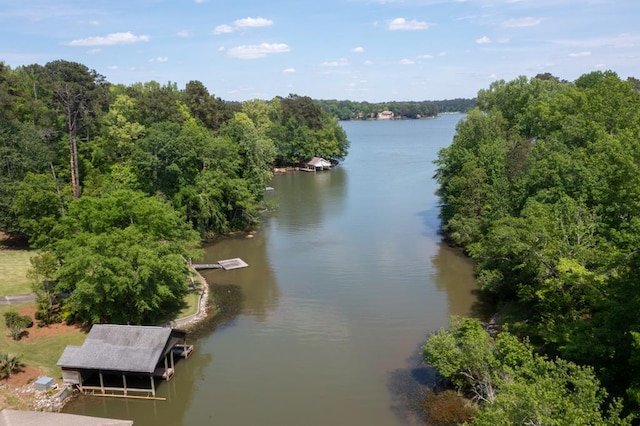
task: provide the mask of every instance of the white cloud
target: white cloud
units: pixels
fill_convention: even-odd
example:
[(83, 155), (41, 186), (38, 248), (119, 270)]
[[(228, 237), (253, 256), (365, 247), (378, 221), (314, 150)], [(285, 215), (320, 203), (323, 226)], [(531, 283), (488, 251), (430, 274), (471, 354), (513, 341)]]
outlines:
[(405, 59), (400, 60), (399, 64), (400, 63), (402, 65), (411, 65), (415, 64), (415, 61), (410, 59), (405, 58)]
[(443, 57), (447, 55), (447, 52), (443, 51), (441, 52), (439, 52), (438, 56)]
[(408, 21), (404, 18), (396, 18), (389, 22), (387, 29), (392, 30), (421, 30), (428, 29), (429, 25), (428, 23), (415, 20)]
[(340, 58), (339, 60), (335, 61), (329, 61), (321, 63), (321, 66), (328, 67), (338, 67), (345, 66), (349, 65), (349, 64), (346, 58)]
[(248, 18), (241, 19), (234, 21), (235, 26), (240, 28), (251, 27), (263, 27), (272, 25), (273, 21), (260, 17), (256, 18), (246, 17)]
[(285, 53), (290, 51), (289, 45), (282, 43), (262, 43), (258, 45), (245, 45), (233, 47), (228, 50), (228, 55), (232, 57), (243, 59), (254, 59), (264, 57), (269, 54), (278, 53)]
[(491, 43), (491, 39), (490, 38), (486, 36), (482, 36), (481, 38), (475, 40), (476, 43), (479, 44), (486, 44)]
[(296, 73), (296, 69), (294, 68), (287, 68), (283, 70), (283, 73)]
[(422, 55), (418, 56), (418, 58), (423, 59), (433, 59), (433, 55), (427, 54)]
[(365, 49), (364, 48), (359, 46), (360, 47), (356, 47), (352, 49), (352, 52), (355, 53), (364, 53)]
[(584, 38), (571, 40), (560, 40), (559, 43), (574, 47), (587, 48), (595, 48), (599, 47), (614, 48), (635, 48), (640, 47), (640, 34), (623, 33), (617, 35), (600, 37), (585, 39)]
[(363, 63), (364, 65), (369, 66), (373, 65), (374, 64), (373, 61), (369, 60), (365, 60)]
[(189, 31), (187, 30), (183, 30), (178, 32), (175, 34), (179, 37), (186, 38), (192, 37), (193, 34)]
[(569, 55), (567, 56), (574, 57), (584, 57), (592, 55), (590, 51), (582, 51), (580, 52), (569, 53)]
[(129, 44), (141, 42), (146, 42), (150, 40), (150, 37), (146, 35), (135, 35), (130, 32), (123, 32), (119, 33), (113, 33), (106, 36), (88, 37), (88, 38), (73, 40), (67, 44), (71, 46), (103, 46), (125, 44)]
[(516, 28), (529, 27), (539, 25), (542, 21), (542, 19), (533, 17), (526, 17), (522, 18), (512, 19), (502, 22), (502, 27), (512, 28)]
[(213, 31), (214, 34), (221, 34), (232, 33), (235, 29), (231, 26), (226, 24), (222, 24), (215, 27)]
[(151, 62), (155, 62), (164, 63), (169, 61), (168, 57), (155, 57), (157, 58), (152, 58), (148, 61)]
[(215, 35), (231, 33), (243, 28), (253, 28), (264, 27), (272, 25), (274, 21), (264, 18), (260, 17), (256, 18), (246, 17), (248, 18), (239, 19), (234, 21), (233, 25), (223, 24), (216, 26), (212, 33), (217, 34)]
[(119, 68), (119, 66), (113, 65), (112, 66), (108, 66), (108, 69), (113, 70), (118, 70)]
[(99, 53), (101, 50), (102, 49), (93, 48), (95, 49), (91, 49), (86, 52), (86, 53), (91, 55)]

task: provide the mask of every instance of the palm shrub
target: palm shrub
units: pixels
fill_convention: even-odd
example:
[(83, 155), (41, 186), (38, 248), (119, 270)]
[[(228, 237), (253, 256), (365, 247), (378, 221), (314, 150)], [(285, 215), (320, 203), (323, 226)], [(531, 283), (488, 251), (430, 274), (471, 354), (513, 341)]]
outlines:
[(19, 355), (10, 353), (0, 353), (0, 372), (4, 375), (5, 379), (9, 379), (10, 376), (14, 373), (20, 371), (23, 366)]

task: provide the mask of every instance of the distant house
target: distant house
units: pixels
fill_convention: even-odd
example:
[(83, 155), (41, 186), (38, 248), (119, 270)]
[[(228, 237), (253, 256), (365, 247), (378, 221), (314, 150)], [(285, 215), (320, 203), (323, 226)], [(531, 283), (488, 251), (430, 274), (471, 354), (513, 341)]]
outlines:
[[(132, 393), (145, 394), (151, 398), (156, 396), (155, 377), (170, 380), (174, 373), (175, 356), (188, 358), (194, 346), (186, 344), (186, 332), (170, 328), (153, 326), (136, 326), (105, 324), (96, 324), (91, 329), (82, 346), (67, 346), (57, 363), (62, 370), (63, 382), (74, 385), (85, 394), (98, 393), (122, 396), (127, 396)], [(146, 381), (150, 386), (141, 387)]]
[(314, 157), (305, 164), (303, 170), (308, 171), (316, 171), (329, 170), (332, 166), (331, 162), (320, 157)]
[(380, 120), (389, 120), (394, 118), (394, 113), (391, 111), (382, 111), (377, 114), (377, 119)]

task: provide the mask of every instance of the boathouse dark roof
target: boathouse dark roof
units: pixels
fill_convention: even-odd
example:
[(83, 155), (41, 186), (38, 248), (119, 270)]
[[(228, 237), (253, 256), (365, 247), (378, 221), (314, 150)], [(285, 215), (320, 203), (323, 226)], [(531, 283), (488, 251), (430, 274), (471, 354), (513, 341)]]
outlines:
[(164, 327), (152, 326), (136, 326), (105, 324), (95, 324), (91, 329), (85, 341), (82, 346), (67, 346), (56, 364), (64, 369), (74, 369), (131, 372), (136, 373), (153, 373), (158, 362), (178, 343), (184, 340), (186, 333), (182, 331)]

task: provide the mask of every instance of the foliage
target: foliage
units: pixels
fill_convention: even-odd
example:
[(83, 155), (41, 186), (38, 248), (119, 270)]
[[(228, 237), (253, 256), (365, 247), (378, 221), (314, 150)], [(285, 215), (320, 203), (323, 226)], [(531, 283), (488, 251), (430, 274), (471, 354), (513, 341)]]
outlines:
[[(591, 366), (613, 396), (625, 397), (625, 410), (636, 410), (640, 405), (635, 382), (628, 373), (637, 369), (635, 333), (640, 331), (639, 321), (625, 312), (634, 311), (628, 301), (637, 300), (638, 290), (634, 276), (640, 232), (640, 93), (634, 88), (632, 80), (624, 81), (611, 71), (587, 73), (572, 83), (547, 75), (495, 82), (477, 95), (477, 108), (459, 123), (453, 143), (438, 154), (436, 177), (440, 184), (442, 229), (450, 241), (463, 247), (477, 263), (478, 279), (484, 292), (505, 306), (512, 306), (504, 317), (505, 325), (516, 334), (529, 336), (546, 353)], [(535, 394), (544, 399), (549, 395)]]
[(349, 142), (344, 131), (339, 124), (336, 118), (332, 117), (313, 102), (311, 98), (291, 94), (286, 98), (276, 98), (274, 101), (280, 110), (277, 114), (273, 114), (272, 124), (268, 129), (268, 137), (274, 141), (276, 152), (276, 163), (282, 165), (294, 165), (310, 159), (315, 156), (322, 157), (336, 162), (344, 159), (348, 153)]
[(68, 317), (87, 323), (103, 322), (147, 324), (170, 312), (179, 312), (182, 298), (187, 292), (188, 270), (184, 259), (193, 254), (187, 249), (196, 243), (196, 236), (180, 216), (163, 200), (130, 190), (120, 190), (98, 198), (85, 196), (71, 203), (68, 213), (54, 230), (57, 240), (48, 247), (56, 257), (60, 265), (55, 274), (55, 293), (69, 295), (62, 302), (64, 311)]
[(365, 120), (375, 118), (378, 113), (384, 111), (389, 111), (393, 112), (395, 117), (414, 119), (428, 117), (433, 117), (440, 113), (465, 113), (472, 109), (474, 105), (474, 99), (468, 99), (459, 98), (455, 99), (431, 101), (413, 101), (397, 102), (399, 101), (377, 103), (361, 102), (346, 100), (315, 100), (314, 102), (321, 108), (339, 120)]
[(441, 375), (481, 405), (470, 424), (474, 425), (525, 424), (581, 425), (608, 424), (630, 424), (630, 418), (620, 419), (619, 400), (607, 409), (607, 414), (603, 416), (602, 409), (606, 402), (607, 393), (600, 385), (591, 368), (579, 366), (571, 362), (560, 359), (551, 360), (536, 354), (527, 342), (523, 342), (506, 332), (500, 333), (494, 338), (489, 335), (477, 320), (453, 318), (449, 330), (441, 330), (429, 337), (423, 349), (424, 360), (438, 370)]
[(0, 372), (2, 372), (5, 378), (8, 379), (14, 373), (21, 370), (23, 364), (19, 355), (11, 353), (6, 353), (2, 352), (0, 355)]
[(337, 120), (324, 111), (310, 98), (296, 95), (264, 101), (248, 101), (245, 105), (216, 98), (200, 81), (190, 81), (183, 90), (175, 83), (142, 82), (127, 86), (109, 84), (104, 77), (82, 64), (58, 59), (42, 66), (35, 64), (14, 69), (0, 62), (0, 230), (28, 238), (31, 246), (44, 249), (32, 264), (31, 278), (38, 305), (37, 318), (40, 326), (63, 319), (86, 322), (107, 321), (146, 323), (156, 321), (181, 308), (181, 297), (185, 292), (186, 272), (183, 258), (198, 242), (196, 230), (202, 239), (257, 224), (264, 194), (275, 164), (294, 164), (320, 155), (337, 163), (347, 155), (349, 143)]
[(456, 392), (449, 389), (439, 392), (429, 392), (422, 403), (422, 408), (425, 413), (427, 424), (435, 426), (455, 426), (472, 420), (475, 411), (474, 407), (470, 404)]
[[(35, 333), (28, 339), (23, 339), (20, 341), (14, 341), (8, 334), (4, 321), (0, 321), (0, 352), (20, 354), (20, 358), (23, 363), (30, 366), (37, 367), (41, 370), (43, 375), (47, 375), (53, 377), (60, 377), (61, 373), (60, 368), (56, 366), (56, 362), (67, 345), (81, 345), (87, 334), (82, 332), (80, 328), (73, 327), (58, 333), (47, 333), (41, 336), (35, 337)], [(0, 306), (0, 315), (7, 311), (14, 310), (20, 311), (25, 305)]]
[(52, 252), (46, 252), (30, 258), (31, 268), (27, 274), (32, 281), (32, 288), (33, 292), (36, 296), (36, 305), (37, 307), (35, 315), (39, 327), (45, 326), (53, 323), (60, 322), (60, 308), (55, 291), (55, 275), (59, 266), (58, 261)]
[(33, 321), (30, 316), (20, 316), (17, 312), (13, 311), (9, 311), (4, 313), (4, 318), (6, 326), (10, 333), (12, 338), (17, 341), (21, 339), (26, 329), (33, 326)]

